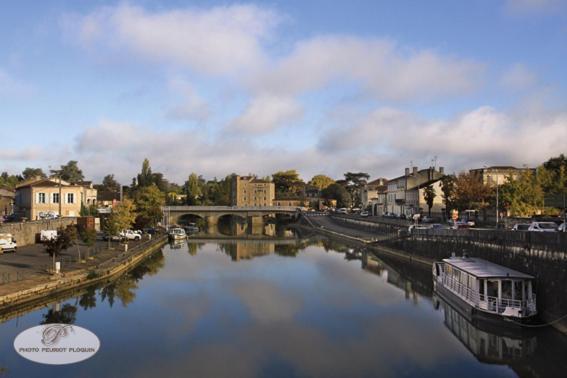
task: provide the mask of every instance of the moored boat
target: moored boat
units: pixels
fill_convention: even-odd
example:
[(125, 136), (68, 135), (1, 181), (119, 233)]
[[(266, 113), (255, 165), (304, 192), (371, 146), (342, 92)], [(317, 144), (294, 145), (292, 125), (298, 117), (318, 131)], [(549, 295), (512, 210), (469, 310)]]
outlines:
[(465, 257), (444, 258), (441, 262), (435, 262), (433, 266), (434, 288), (437, 293), (472, 316), (492, 320), (510, 320), (514, 322), (525, 322), (535, 317), (537, 313), (536, 306), (536, 297), (534, 291), (533, 276), (514, 270), (479, 258)]
[(170, 240), (178, 240), (185, 239), (187, 236), (185, 230), (182, 228), (177, 227), (170, 229), (168, 233), (168, 236)]

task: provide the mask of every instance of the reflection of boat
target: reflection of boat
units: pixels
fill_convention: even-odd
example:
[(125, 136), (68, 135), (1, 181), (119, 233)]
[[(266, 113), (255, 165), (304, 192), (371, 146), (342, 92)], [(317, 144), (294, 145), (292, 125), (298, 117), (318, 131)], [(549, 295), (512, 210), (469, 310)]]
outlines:
[(480, 361), (487, 363), (506, 364), (514, 364), (521, 361), (525, 358), (533, 355), (536, 349), (537, 341), (535, 334), (526, 333), (524, 329), (514, 329), (495, 326), (494, 323), (478, 320), (475, 321), (458, 307), (454, 307), (442, 297), (434, 298), (434, 302), (438, 300), (444, 313), (444, 322), (446, 326), (475, 356)]
[(199, 227), (194, 223), (189, 223), (188, 225), (184, 227), (185, 232), (190, 234), (192, 233), (196, 233), (200, 231)]
[(433, 264), (434, 287), (436, 292), (454, 305), (459, 307), (468, 314), (474, 317), (482, 317), (493, 320), (504, 320), (523, 321), (533, 318), (536, 314), (536, 302), (532, 282), (534, 277), (478, 258), (462, 257), (452, 257)]
[(185, 245), (186, 241), (183, 239), (173, 239), (172, 241), (171, 239), (169, 245), (171, 249), (180, 249)]
[(177, 227), (169, 230), (168, 235), (169, 239), (172, 240), (179, 240), (186, 239), (187, 236), (185, 230), (181, 228)]

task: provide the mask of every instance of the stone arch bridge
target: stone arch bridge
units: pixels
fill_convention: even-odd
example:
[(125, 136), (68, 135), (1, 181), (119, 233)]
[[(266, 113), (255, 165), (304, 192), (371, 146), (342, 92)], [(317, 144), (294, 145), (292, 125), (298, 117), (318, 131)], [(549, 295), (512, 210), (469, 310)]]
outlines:
[(216, 226), (220, 217), (227, 215), (232, 215), (241, 217), (245, 219), (251, 219), (252, 224), (263, 224), (265, 216), (280, 214), (293, 216), (299, 214), (299, 209), (295, 207), (276, 206), (256, 207), (219, 206), (218, 206), (164, 206), (162, 209), (164, 217), (164, 225), (178, 224), (180, 220), (183, 216), (192, 215), (204, 218), (208, 227)]

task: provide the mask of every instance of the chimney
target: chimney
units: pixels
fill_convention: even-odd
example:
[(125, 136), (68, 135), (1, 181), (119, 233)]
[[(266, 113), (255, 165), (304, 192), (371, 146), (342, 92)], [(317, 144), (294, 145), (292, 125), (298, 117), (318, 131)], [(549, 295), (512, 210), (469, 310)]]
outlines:
[(405, 176), (409, 176), (410, 170), (410, 168), (405, 168)]
[(412, 169), (412, 174), (415, 174), (413, 175), (417, 174), (418, 170), (418, 167), (414, 166)]
[(439, 173), (442, 175), (444, 175), (444, 167), (439, 167)]

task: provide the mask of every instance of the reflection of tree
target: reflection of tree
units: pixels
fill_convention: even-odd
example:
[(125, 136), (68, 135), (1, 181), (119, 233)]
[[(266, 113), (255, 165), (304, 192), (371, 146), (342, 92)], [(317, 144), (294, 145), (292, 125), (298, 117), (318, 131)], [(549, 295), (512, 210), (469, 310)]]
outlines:
[(297, 244), (276, 244), (275, 247), (275, 252), (277, 255), (289, 257), (296, 257), (300, 250), (303, 249), (301, 245)]
[(7, 375), (8, 373), (8, 369), (4, 367), (0, 367), (0, 376)]
[(67, 324), (71, 324), (75, 323), (76, 319), (77, 307), (69, 304), (65, 304), (60, 310), (53, 308), (49, 309), (47, 313), (43, 315), (43, 321), (39, 324), (62, 323)]
[(85, 310), (96, 307), (96, 292), (95, 287), (91, 287), (87, 289), (87, 292), (82, 295), (79, 301), (79, 305)]
[(164, 256), (162, 250), (149, 257), (140, 264), (114, 282), (102, 288), (100, 292), (102, 301), (108, 300), (110, 306), (112, 308), (115, 298), (119, 299), (124, 307), (131, 303), (135, 298), (135, 290), (138, 287), (137, 282), (141, 280), (145, 275), (155, 275), (164, 265)]
[(205, 243), (196, 243), (188, 242), (187, 244), (188, 248), (188, 252), (191, 256), (195, 256), (200, 249), (201, 249), (204, 244)]

